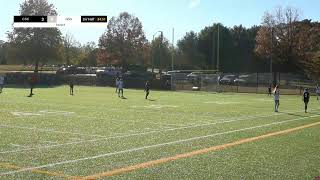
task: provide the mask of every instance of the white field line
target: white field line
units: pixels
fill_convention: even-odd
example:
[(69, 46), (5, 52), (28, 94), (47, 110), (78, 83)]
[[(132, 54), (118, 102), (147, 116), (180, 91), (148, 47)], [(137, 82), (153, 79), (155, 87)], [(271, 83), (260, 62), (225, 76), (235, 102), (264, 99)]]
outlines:
[(28, 147), (23, 145), (10, 143), (10, 145), (16, 147), (21, 148), (25, 148)]
[(50, 141), (43, 141), (41, 142), (52, 144), (58, 144), (58, 142)]
[(71, 142), (78, 141), (83, 141), (83, 139), (77, 138), (68, 138)]
[[(127, 123), (142, 123), (159, 125), (168, 126), (178, 126), (176, 127), (189, 126), (193, 124), (194, 123), (181, 124), (163, 123), (150, 122), (142, 121), (134, 121), (122, 120), (125, 121)], [(195, 113), (191, 115), (197, 117), (196, 119), (204, 117), (205, 118), (211, 118), (217, 115), (222, 115), (224, 114), (220, 114), (210, 113), (210, 115), (197, 113)], [(84, 118), (101, 119), (101, 118), (89, 116), (80, 115), (76, 115), (76, 117)], [(176, 115), (183, 116), (185, 117), (184, 113), (175, 113), (169, 112), (171, 113), (166, 113), (166, 115)], [(145, 112), (145, 110), (150, 110), (147, 108), (143, 110), (133, 109), (128, 109), (128, 110), (136, 112), (136, 111)], [(112, 111), (119, 110), (116, 108), (109, 108), (106, 110)], [(200, 123), (206, 123), (211, 122), (213, 121), (203, 121)], [(150, 113), (157, 113), (159, 112), (149, 111), (147, 112)], [(78, 106), (85, 107), (87, 106), (79, 105), (75, 105)], [(121, 121), (117, 119), (113, 121)], [(49, 116), (49, 114), (45, 114), (48, 116)], [(64, 111), (67, 112), (69, 111)], [(51, 105), (50, 103), (49, 105)], [(56, 106), (55, 104), (54, 106)]]
[[(116, 119), (112, 120), (112, 123), (118, 122), (133, 123), (137, 123), (152, 124), (158, 125), (169, 126), (187, 126), (185, 125), (180, 124), (164, 123), (149, 122), (147, 121), (139, 121), (125, 120), (119, 119)], [(76, 115), (76, 117), (82, 118), (86, 118), (93, 119), (103, 120), (105, 118), (101, 118), (93, 116), (80, 115)]]
[[(74, 112), (62, 111), (50, 111), (44, 110), (35, 113), (25, 112), (11, 112), (11, 114), (16, 115), (17, 115), (18, 118), (22, 118), (26, 117), (23, 115), (38, 116), (67, 116), (71, 115), (74, 117), (84, 118), (97, 119), (101, 120), (102, 118), (95, 117), (93, 116), (78, 115), (74, 115), (72, 114), (76, 114)], [(121, 120), (117, 119), (113, 121), (113, 123), (119, 121), (125, 122), (128, 123), (139, 123), (152, 124), (166, 126), (176, 126), (178, 127), (183, 126), (187, 126), (185, 125), (177, 124), (163, 123), (159, 123), (143, 121), (135, 121)], [(101, 137), (105, 137), (107, 136), (97, 135), (93, 135), (92, 136)], [(10, 111), (2, 110), (8, 112)], [(0, 127), (2, 126), (0, 123)], [(3, 125), (3, 127), (5, 126), (7, 125)], [(57, 133), (59, 132), (57, 131), (56, 131)], [(62, 114), (57, 114), (60, 113)], [(49, 131), (52, 132), (54, 131)], [(9, 126), (8, 124), (7, 126)], [(47, 130), (46, 132), (48, 132)], [(40, 114), (37, 114), (38, 113)]]
[[(238, 121), (242, 121), (259, 118), (263, 118), (275, 116), (284, 114), (282, 113), (275, 113), (273, 114), (261, 116), (256, 116), (248, 118), (238, 118), (231, 120), (218, 122), (203, 124), (194, 125), (190, 126), (173, 128), (169, 129), (159, 130), (154, 130), (147, 132), (127, 134), (118, 136), (114, 136), (103, 138), (88, 140), (78, 141), (66, 143), (58, 144), (54, 145), (40, 146), (30, 148), (15, 150), (8, 151), (4, 151), (0, 152), (0, 154), (16, 153), (25, 151), (34, 150), (47, 149), (56, 147), (60, 147), (69, 145), (73, 145), (77, 144), (94, 142), (103, 141), (111, 139), (115, 139), (126, 138), (136, 136), (140, 136), (149, 134), (153, 134), (161, 132), (174, 131), (184, 129), (194, 128), (219, 124), (229, 123)], [(293, 112), (289, 112), (287, 113), (301, 112), (299, 111), (295, 111)]]
[(0, 128), (2, 127), (6, 128), (10, 128), (23, 129), (36, 131), (43, 132), (55, 133), (64, 134), (68, 134), (84, 136), (93, 137), (97, 137), (106, 138), (107, 136), (98, 135), (94, 134), (87, 134), (71, 132), (61, 131), (59, 131), (51, 129), (44, 129), (32, 127), (26, 127), (22, 126), (10, 125), (0, 124)]
[[(155, 112), (154, 110), (146, 108), (147, 109), (142, 110), (134, 109), (130, 108), (126, 110), (132, 111), (136, 113), (137, 111), (142, 112), (148, 111), (148, 113), (159, 113), (157, 112), (159, 111)], [(194, 113), (193, 115), (198, 117), (199, 118), (203, 117), (207, 117), (209, 118), (213, 116), (218, 114), (215, 114), (210, 113), (210, 115), (204, 115), (199, 113)], [(120, 109), (116, 108), (109, 108), (105, 109), (105, 108), (94, 107), (97, 111), (97, 108), (100, 109), (104, 111), (117, 111)], [(185, 113), (175, 113), (169, 112), (165, 114), (168, 115), (182, 115)], [(80, 105), (71, 105), (71, 107), (79, 107), (88, 108), (88, 106)], [(55, 107), (61, 107), (61, 105), (50, 104), (46, 103), (47, 105)], [(34, 103), (30, 102), (26, 103), (27, 102), (22, 102), (20, 103), (25, 103), (29, 105), (31, 103), (35, 105), (39, 105), (38, 103)], [(7, 102), (10, 103), (15, 104), (10, 101)], [(224, 114), (220, 114), (219, 115), (223, 115)], [(5, 110), (3, 111), (8, 111), (6, 110)], [(175, 125), (180, 125), (178, 124), (177, 124)], [(183, 126), (182, 124), (181, 126)], [(212, 114), (212, 116), (211, 115)]]
[(18, 170), (1, 173), (0, 176), (11, 175), (21, 172), (31, 171), (33, 170), (51, 167), (59, 165), (61, 165), (80, 162), (80, 161), (91, 160), (100, 158), (107, 157), (119, 154), (129, 153), (143, 150), (153, 148), (166, 146), (176, 144), (192, 141), (205, 139), (221, 135), (229, 134), (239, 132), (266, 127), (274, 125), (282, 124), (295, 121), (300, 121), (306, 119), (317, 117), (319, 117), (320, 115), (312, 115), (314, 116), (302, 117), (298, 118), (284, 121), (271, 123), (267, 124), (240, 129), (229, 131), (212, 134), (208, 135), (195, 137), (186, 139), (182, 139), (165, 143), (157, 144), (146, 146), (129, 149), (125, 150), (112, 152), (98, 155), (94, 156), (81, 158), (77, 159), (58, 162), (44, 165), (26, 168), (25, 168)]

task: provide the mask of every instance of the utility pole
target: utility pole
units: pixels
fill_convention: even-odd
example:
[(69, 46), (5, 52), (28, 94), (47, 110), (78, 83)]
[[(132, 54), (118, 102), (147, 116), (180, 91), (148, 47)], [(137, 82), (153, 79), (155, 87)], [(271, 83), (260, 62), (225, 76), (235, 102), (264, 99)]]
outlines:
[[(174, 45), (174, 27), (172, 30), (172, 50), (171, 65), (171, 69), (173, 72), (174, 68), (174, 52), (175, 54)], [(173, 73), (172, 71), (170, 78), (171, 76), (171, 82), (170, 85), (172, 91), (173, 89)]]
[(217, 36), (217, 70), (219, 73), (220, 67), (219, 69), (220, 63), (219, 65), (220, 61), (219, 63), (220, 59), (220, 53), (219, 55), (220, 47), (220, 41), (219, 43), (220, 39), (220, 31), (219, 33), (220, 29), (219, 31), (220, 24), (218, 24), (218, 28), (216, 29), (218, 29)]
[(270, 85), (273, 84), (273, 26), (271, 29), (271, 49), (270, 64)]
[(208, 69), (212, 69), (210, 68), (214, 69), (215, 67), (214, 68), (215, 62), (215, 53), (216, 49), (215, 40), (215, 32), (213, 28), (212, 35), (212, 63), (211, 67), (208, 67)]
[(175, 54), (174, 49), (174, 27), (172, 30), (172, 52), (171, 65), (171, 69), (173, 72), (174, 68), (174, 52)]
[[(151, 51), (152, 55), (151, 53), (152, 62), (152, 72), (154, 72), (154, 55), (153, 46)], [(163, 32), (161, 31), (158, 31), (154, 33), (153, 37), (153, 41), (151, 42), (154, 42), (155, 36), (158, 32), (162, 33), (161, 34), (161, 44), (162, 42)], [(160, 45), (159, 46), (160, 48)]]
[(159, 71), (161, 77), (162, 69), (162, 64), (161, 59), (162, 49), (163, 37), (163, 33), (164, 32), (160, 31), (161, 33), (160, 37), (159, 52), (159, 64), (160, 68)]

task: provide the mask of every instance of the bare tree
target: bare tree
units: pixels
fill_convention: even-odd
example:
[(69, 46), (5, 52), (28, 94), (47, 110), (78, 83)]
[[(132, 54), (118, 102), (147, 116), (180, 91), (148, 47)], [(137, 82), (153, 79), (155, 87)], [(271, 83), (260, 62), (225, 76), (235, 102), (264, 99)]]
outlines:
[(262, 56), (267, 57), (273, 56), (277, 62), (285, 62), (293, 60), (293, 52), (295, 45), (297, 33), (297, 28), (296, 24), (300, 19), (299, 11), (297, 9), (290, 7), (283, 9), (282, 7), (278, 7), (271, 13), (267, 11), (263, 17), (261, 29), (258, 32), (256, 39), (257, 44), (255, 50), (257, 54)]
[(64, 54), (64, 58), (67, 65), (70, 65), (71, 63), (71, 61), (72, 57), (70, 57), (74, 54), (73, 52), (75, 48), (75, 47), (79, 47), (80, 46), (79, 42), (77, 42), (74, 38), (72, 34), (67, 33), (63, 38)]

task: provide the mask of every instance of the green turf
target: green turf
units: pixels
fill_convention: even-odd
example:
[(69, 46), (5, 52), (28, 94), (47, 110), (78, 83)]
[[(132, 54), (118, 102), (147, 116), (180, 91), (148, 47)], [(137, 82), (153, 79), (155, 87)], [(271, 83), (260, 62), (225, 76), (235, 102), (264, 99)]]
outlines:
[[(245, 138), (253, 137), (320, 121), (320, 104), (313, 96), (310, 103), (310, 113), (304, 114), (301, 96), (281, 96), (280, 107), (280, 113), (274, 113), (272, 97), (260, 94), (221, 94), (198, 92), (183, 92), (151, 91), (150, 100), (145, 100), (143, 90), (125, 90), (125, 99), (118, 98), (114, 88), (94, 87), (75, 87), (75, 96), (68, 96), (68, 87), (62, 86), (55, 88), (43, 88), (35, 90), (35, 96), (28, 98), (28, 89), (4, 89), (4, 93), (0, 95), (1, 108), (0, 137), (0, 179), (58, 179), (62, 178), (23, 169), (19, 172), (8, 164), (26, 168), (44, 166), (38, 170), (56, 172), (70, 176), (87, 176), (145, 162), (235, 141)], [(192, 157), (162, 164), (151, 167), (113, 176), (114, 179), (254, 179), (311, 179), (320, 175), (319, 164), (320, 157), (319, 126), (310, 128), (284, 135), (274, 137)], [(3, 175), (11, 171), (11, 175)]]

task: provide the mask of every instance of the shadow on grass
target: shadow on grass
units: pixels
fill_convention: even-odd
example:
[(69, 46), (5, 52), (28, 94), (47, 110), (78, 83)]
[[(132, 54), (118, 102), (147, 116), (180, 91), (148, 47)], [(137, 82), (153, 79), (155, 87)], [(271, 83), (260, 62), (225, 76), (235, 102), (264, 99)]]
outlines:
[(320, 113), (312, 112), (310, 112), (304, 113), (303, 109), (301, 112), (305, 114), (303, 116), (302, 114), (290, 113), (282, 112), (282, 114), (286, 114), (290, 116), (301, 117), (308, 117), (308, 115), (320, 115)]
[(157, 101), (154, 99), (146, 99), (149, 101)]
[(293, 113), (283, 113), (291, 116), (300, 117), (308, 117), (305, 115), (301, 115)]

